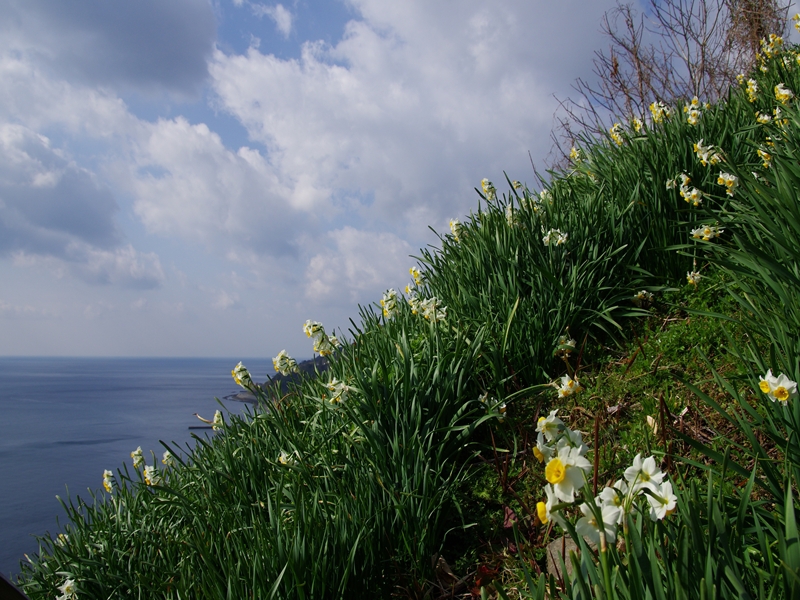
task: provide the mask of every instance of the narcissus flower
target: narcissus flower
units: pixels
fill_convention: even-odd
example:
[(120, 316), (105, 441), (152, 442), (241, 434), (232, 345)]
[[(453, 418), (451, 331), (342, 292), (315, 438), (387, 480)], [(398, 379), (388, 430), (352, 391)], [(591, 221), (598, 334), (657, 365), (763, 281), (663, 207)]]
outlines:
[(794, 26), (796, 30), (800, 31), (800, 13), (796, 13), (792, 19), (794, 22)]
[(237, 384), (246, 389), (252, 388), (253, 384), (251, 377), (246, 367), (240, 361), (234, 368), (231, 372), (232, 377)]
[(757, 149), (757, 155), (763, 160), (762, 165), (765, 169), (770, 167), (771, 162), (772, 158), (772, 155), (765, 151), (761, 149)]
[(643, 124), (642, 120), (636, 117), (634, 117), (631, 122), (631, 124), (634, 130), (638, 133), (640, 132), (643, 126)]
[(138, 468), (144, 464), (144, 459), (142, 449), (140, 445), (135, 451), (131, 452), (130, 456), (133, 460), (133, 464), (134, 468)]
[(797, 388), (797, 383), (789, 379), (786, 375), (782, 373), (777, 377), (773, 376), (770, 368), (765, 377), (760, 378), (759, 387), (773, 402), (777, 400), (785, 403), (789, 400), (797, 397), (798, 393)]
[[(420, 285), (422, 280), (421, 279), (421, 273), (417, 267), (410, 267), (409, 271), (414, 281), (415, 285)], [(458, 223), (458, 221), (454, 220), (451, 223), (451, 230), (453, 226), (452, 224), (453, 222)]]
[(600, 543), (600, 533), (603, 532), (607, 543), (613, 543), (616, 538), (616, 527), (621, 510), (617, 507), (612, 505), (603, 504), (598, 507), (600, 511), (603, 523), (599, 523), (591, 507), (588, 504), (584, 503), (579, 507), (584, 516), (578, 520), (575, 526), (576, 533), (598, 546)]
[(543, 237), (543, 242), (545, 246), (557, 245), (556, 246), (566, 243), (568, 237), (568, 233), (563, 233), (557, 229), (550, 229)]
[(493, 201), (496, 197), (496, 189), (492, 183), (492, 182), (485, 178), (481, 182), (482, 190), (483, 188), (484, 195), (488, 201)]
[(215, 432), (224, 426), (224, 419), (222, 414), (220, 410), (217, 410), (214, 415), (212, 422), (212, 428)]
[(510, 204), (506, 206), (505, 213), (506, 220), (509, 227), (514, 227), (517, 223), (517, 216), (512, 205)]
[(309, 338), (316, 339), (323, 335), (324, 335), (324, 328), (322, 323), (314, 321), (308, 320), (303, 324), (303, 330)]
[(759, 90), (757, 82), (753, 79), (748, 79), (746, 89), (746, 94), (747, 92), (749, 102), (753, 103), (757, 100), (758, 96), (758, 92)]
[(57, 600), (77, 600), (77, 596), (78, 590), (76, 583), (74, 579), (67, 578), (64, 583), (57, 588), (63, 593)]
[(634, 304), (638, 307), (649, 305), (650, 302), (652, 302), (654, 296), (650, 291), (642, 290), (634, 295), (632, 300)]
[(664, 477), (664, 473), (660, 469), (652, 456), (642, 460), (640, 453), (634, 457), (633, 466), (627, 468), (624, 474), (626, 480), (635, 493), (646, 487), (656, 492)]
[[(461, 229), (461, 224), (459, 220), (455, 219), (451, 219), (449, 222), (449, 227), (452, 235), (455, 241), (458, 242), (460, 241)], [(420, 283), (415, 276), (415, 280), (418, 284)], [(413, 266), (412, 269), (416, 269)], [(419, 273), (418, 269), (416, 273)]]
[(108, 470), (104, 470), (103, 477), (103, 486), (105, 490), (109, 493), (111, 493), (113, 489), (113, 475), (112, 471)]
[(281, 451), (277, 459), (280, 464), (286, 466), (292, 466), (296, 464), (296, 461), (292, 455), (284, 451)]
[(285, 349), (282, 349), (277, 356), (272, 359), (274, 369), (282, 375), (287, 376), (291, 373), (296, 373), (299, 371), (297, 363), (291, 356), (289, 356)]
[(759, 124), (767, 124), (771, 122), (772, 121), (772, 117), (768, 114), (763, 113), (759, 112), (756, 112), (756, 119)]
[(718, 236), (725, 231), (725, 230), (716, 226), (712, 226), (706, 225), (695, 229), (694, 228), (691, 232), (692, 237), (696, 239), (701, 239), (705, 241), (709, 241)]
[(558, 499), (556, 496), (552, 485), (546, 485), (544, 489), (546, 496), (546, 501), (542, 501), (538, 502), (536, 507), (537, 511), (537, 515), (542, 524), (546, 524), (552, 519), (552, 508), (558, 503)]
[(616, 123), (610, 128), (609, 132), (610, 136), (615, 143), (619, 146), (623, 145), (624, 141), (622, 135), (623, 131), (622, 127), (620, 123)]
[(778, 54), (782, 48), (783, 44), (783, 38), (773, 33), (768, 36), (768, 39), (761, 39), (760, 43), (763, 54), (768, 58), (772, 58)]
[(734, 195), (734, 191), (738, 184), (738, 178), (732, 174), (724, 172), (720, 172), (717, 181), (718, 185), (724, 185), (726, 188), (726, 194), (731, 197)]
[(579, 162), (582, 160), (581, 151), (580, 149), (573, 146), (570, 151), (569, 155), (570, 159), (574, 162)]
[(564, 428), (564, 424), (562, 420), (557, 417), (558, 408), (550, 412), (549, 416), (539, 418), (537, 424), (536, 431), (544, 435), (548, 442), (552, 442)]
[(671, 116), (671, 110), (665, 105), (659, 101), (654, 101), (649, 107), (654, 123), (660, 123)]
[(343, 382), (333, 377), (326, 385), (327, 390), (330, 392), (330, 396), (328, 397), (328, 401), (333, 404), (337, 404), (346, 400), (351, 388)]
[(713, 145), (705, 146), (703, 144), (703, 138), (699, 142), (695, 143), (693, 147), (695, 153), (703, 166), (707, 166), (708, 164), (715, 165), (721, 161), (721, 156), (714, 149)]
[(397, 305), (397, 292), (393, 289), (389, 289), (383, 296), (380, 303), (384, 317), (391, 320), (397, 313), (398, 308)]
[(175, 464), (175, 459), (171, 452), (167, 450), (163, 453), (162, 462), (165, 466), (169, 467), (173, 467)]
[(702, 277), (700, 273), (695, 271), (690, 271), (692, 272), (687, 272), (687, 282), (691, 285), (696, 286)]
[(145, 466), (144, 473), (145, 484), (149, 486), (158, 485), (161, 483), (161, 477), (154, 465)]
[(570, 502), (574, 500), (576, 491), (582, 487), (585, 482), (585, 474), (591, 470), (591, 463), (580, 453), (580, 449), (567, 446), (563, 446), (558, 449), (557, 455), (550, 459), (545, 468), (545, 476), (547, 480), (553, 487), (556, 497), (565, 502)]
[(559, 398), (567, 397), (582, 391), (583, 389), (578, 380), (572, 378), (568, 375), (564, 375), (561, 379), (561, 384), (558, 388), (558, 392)]
[(677, 502), (677, 498), (673, 491), (671, 482), (664, 481), (652, 491), (652, 494), (647, 494), (646, 496), (651, 508), (650, 513), (650, 518), (654, 521), (661, 520), (670, 515), (676, 510)]
[(778, 83), (774, 88), (774, 92), (776, 99), (783, 104), (787, 104), (794, 96), (794, 93), (782, 83)]

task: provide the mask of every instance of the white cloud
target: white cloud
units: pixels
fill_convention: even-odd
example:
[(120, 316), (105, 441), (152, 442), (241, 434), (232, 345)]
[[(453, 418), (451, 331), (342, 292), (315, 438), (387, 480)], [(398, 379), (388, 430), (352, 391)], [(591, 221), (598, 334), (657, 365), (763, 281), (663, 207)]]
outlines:
[(392, 233), (378, 233), (358, 230), (349, 226), (327, 233), (328, 248), (312, 257), (306, 271), (306, 297), (318, 303), (367, 301), (378, 296), (389, 287), (401, 288), (404, 284), (409, 265), (413, 264), (409, 256), (413, 247)]
[(293, 16), (291, 12), (285, 8), (281, 3), (274, 6), (269, 6), (257, 3), (252, 3), (251, 6), (254, 14), (260, 17), (267, 16), (275, 22), (276, 28), (283, 36), (284, 38), (288, 38), (292, 30)]

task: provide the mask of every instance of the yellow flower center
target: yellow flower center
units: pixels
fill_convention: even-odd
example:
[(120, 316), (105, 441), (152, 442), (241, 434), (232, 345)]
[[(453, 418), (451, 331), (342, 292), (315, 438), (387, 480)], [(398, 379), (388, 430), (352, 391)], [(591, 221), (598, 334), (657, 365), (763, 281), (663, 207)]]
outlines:
[(765, 380), (762, 380), (759, 384), (759, 388), (763, 393), (768, 394), (770, 391), (770, 387), (769, 383)]
[(548, 482), (552, 484), (557, 484), (561, 482), (565, 479), (566, 472), (566, 468), (560, 459), (556, 457), (549, 461), (545, 470), (545, 475)]
[(778, 386), (774, 392), (774, 396), (779, 400), (783, 402), (787, 401), (789, 397), (789, 393), (787, 389), (782, 386)]
[(538, 502), (536, 506), (538, 516), (543, 525), (548, 523), (546, 503), (544, 502)]
[(651, 477), (648, 473), (644, 471), (640, 471), (639, 475), (640, 481), (645, 482), (646, 482), (650, 481)]
[(533, 453), (536, 458), (540, 463), (544, 461), (544, 456), (538, 447), (534, 447), (533, 452)]

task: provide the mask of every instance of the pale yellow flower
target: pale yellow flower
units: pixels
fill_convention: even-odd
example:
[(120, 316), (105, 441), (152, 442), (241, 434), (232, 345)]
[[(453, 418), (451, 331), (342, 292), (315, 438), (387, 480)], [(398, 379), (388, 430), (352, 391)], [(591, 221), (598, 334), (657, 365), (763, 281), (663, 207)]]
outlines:
[(774, 88), (774, 92), (776, 99), (780, 102), (785, 105), (794, 97), (794, 93), (782, 83), (778, 83)]

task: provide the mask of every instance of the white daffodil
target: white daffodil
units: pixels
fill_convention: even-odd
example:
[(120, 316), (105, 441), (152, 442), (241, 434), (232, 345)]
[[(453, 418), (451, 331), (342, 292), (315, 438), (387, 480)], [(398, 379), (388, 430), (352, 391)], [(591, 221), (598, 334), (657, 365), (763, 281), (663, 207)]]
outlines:
[(759, 90), (757, 82), (753, 79), (748, 79), (746, 89), (746, 94), (747, 92), (749, 102), (753, 103), (757, 100), (758, 96), (758, 92)]
[(144, 459), (142, 449), (140, 445), (135, 451), (131, 452), (130, 456), (133, 460), (133, 464), (134, 468), (138, 468), (144, 464)]
[(335, 377), (325, 385), (331, 395), (328, 399), (330, 403), (335, 404), (342, 402), (346, 400), (351, 388), (343, 382), (338, 380)]
[(633, 296), (632, 301), (637, 307), (648, 305), (652, 302), (654, 297), (652, 293), (643, 289), (642, 291), (638, 292)]
[(513, 206), (509, 204), (506, 207), (505, 211), (506, 221), (509, 227), (513, 227), (518, 224), (516, 211), (514, 210)]
[(677, 498), (673, 491), (671, 482), (665, 481), (652, 490), (652, 494), (647, 494), (647, 500), (651, 507), (650, 514), (650, 518), (654, 521), (661, 520), (670, 515), (676, 510), (677, 502)]
[(63, 548), (64, 546), (65, 548), (69, 541), (69, 537), (68, 535), (60, 532), (55, 540), (56, 545)]
[(773, 376), (770, 368), (765, 377), (760, 378), (759, 387), (773, 402), (777, 400), (785, 403), (798, 396), (797, 386), (797, 382), (790, 380), (786, 375), (782, 373), (777, 377)]
[(112, 471), (108, 470), (104, 470), (103, 477), (103, 486), (105, 490), (110, 494), (113, 490), (113, 475)]
[(705, 241), (709, 241), (717, 237), (725, 231), (717, 226), (712, 226), (706, 225), (692, 230), (691, 231), (692, 238), (701, 239)]
[(566, 243), (569, 234), (563, 233), (558, 229), (551, 228), (543, 237), (543, 242), (545, 246), (557, 245), (556, 246)]
[(296, 362), (283, 348), (277, 356), (272, 359), (274, 368), (278, 372), (285, 377), (291, 373), (297, 373), (299, 370)]
[(561, 447), (568, 446), (576, 450), (578, 455), (585, 456), (589, 449), (589, 447), (583, 442), (582, 433), (579, 431), (568, 428), (565, 428), (564, 434), (556, 441), (556, 448), (560, 451)]
[(232, 377), (237, 384), (246, 389), (250, 389), (253, 385), (251, 377), (248, 370), (240, 361), (231, 372)]
[(554, 453), (554, 449), (545, 443), (543, 432), (537, 434), (537, 441), (536, 445), (533, 449), (533, 453), (536, 459), (541, 463), (549, 461), (552, 457)]
[(702, 279), (702, 275), (696, 271), (687, 272), (687, 280), (688, 284), (692, 285), (697, 286), (699, 281)]
[[(458, 219), (451, 219), (449, 222), (449, 227), (452, 235), (455, 241), (459, 243), (462, 229), (462, 225)], [(419, 272), (416, 268), (412, 267), (412, 269), (416, 270), (417, 275), (414, 275), (413, 270), (412, 273), (417, 284), (419, 284), (418, 276)]]
[(564, 398), (581, 392), (583, 389), (578, 380), (572, 378), (568, 375), (564, 375), (561, 379), (561, 384), (558, 388), (558, 392), (559, 398)]
[(224, 426), (224, 419), (222, 414), (220, 410), (217, 410), (214, 415), (212, 422), (212, 428), (215, 432)]
[(325, 334), (322, 323), (314, 321), (308, 320), (303, 324), (303, 330), (309, 338), (316, 339)]
[(154, 465), (146, 465), (144, 471), (144, 476), (145, 482), (148, 486), (157, 485), (161, 484), (161, 477)]
[(584, 503), (579, 507), (584, 516), (578, 520), (575, 526), (576, 532), (587, 540), (599, 546), (600, 542), (600, 533), (602, 529), (604, 536), (607, 543), (613, 543), (616, 538), (616, 526), (621, 512), (619, 508), (612, 505), (604, 504), (598, 507), (600, 510), (602, 518), (602, 524), (598, 523), (595, 515), (591, 507), (588, 504)]
[(547, 524), (552, 518), (552, 508), (558, 503), (558, 499), (555, 493), (552, 485), (546, 485), (544, 489), (546, 496), (546, 501), (541, 501), (537, 503), (536, 508), (539, 519), (543, 524)]
[(783, 104), (787, 104), (794, 96), (794, 93), (789, 89), (782, 83), (778, 83), (774, 88), (774, 93), (777, 100)]
[(770, 167), (772, 156), (771, 154), (759, 148), (757, 151), (758, 156), (762, 159), (762, 166), (766, 169)]
[(76, 600), (77, 598), (78, 589), (76, 583), (73, 579), (67, 578), (64, 583), (57, 588), (63, 593), (57, 600)]
[(634, 117), (631, 122), (631, 124), (635, 131), (638, 133), (640, 132), (643, 126), (643, 124), (642, 120), (637, 117)]
[(389, 289), (383, 296), (380, 303), (384, 317), (391, 320), (397, 313), (398, 308), (397, 305), (397, 292), (393, 289)]
[(625, 478), (635, 494), (646, 487), (656, 492), (663, 479), (664, 475), (656, 463), (655, 458), (651, 456), (643, 460), (640, 454), (636, 454), (632, 466), (627, 468), (624, 474)]
[(734, 191), (738, 184), (738, 178), (732, 174), (724, 172), (720, 172), (717, 181), (718, 185), (724, 185), (726, 188), (726, 194), (731, 197), (734, 195)]
[(671, 116), (671, 110), (665, 105), (659, 101), (654, 101), (649, 107), (654, 123), (660, 123)]
[(286, 466), (292, 466), (296, 464), (296, 461), (292, 455), (284, 451), (281, 451), (277, 459), (280, 464)]
[(561, 335), (558, 340), (558, 346), (557, 351), (566, 355), (571, 354), (576, 348), (577, 343), (576, 340), (570, 338), (566, 335)]
[(619, 509), (618, 523), (622, 522), (631, 507), (630, 489), (627, 483), (621, 479), (616, 482), (613, 487), (605, 487), (598, 496), (598, 500), (604, 505), (612, 506)]
[(714, 149), (713, 145), (705, 146), (703, 144), (704, 139), (700, 139), (693, 147), (695, 153), (703, 166), (707, 166), (709, 164), (714, 165), (721, 161), (721, 157)]
[(549, 416), (539, 418), (537, 424), (536, 431), (544, 435), (548, 442), (552, 442), (564, 429), (564, 422), (556, 416), (558, 409), (555, 409), (550, 412)]
[(175, 459), (173, 455), (172, 455), (170, 451), (166, 450), (163, 454), (162, 460), (162, 464), (168, 467), (174, 467), (175, 463)]
[(493, 201), (496, 197), (496, 189), (492, 183), (492, 182), (485, 178), (481, 181), (481, 185), (485, 196), (488, 201)]
[(611, 138), (618, 146), (622, 146), (624, 142), (624, 138), (622, 136), (623, 131), (622, 127), (620, 123), (616, 123), (610, 128), (609, 133)]
[(767, 124), (771, 122), (773, 118), (769, 115), (764, 113), (758, 112), (756, 112), (755, 117), (756, 115), (756, 119), (759, 124)]
[(577, 163), (581, 161), (582, 159), (582, 153), (580, 149), (573, 146), (570, 151), (569, 156), (572, 161)]
[(556, 496), (564, 502), (570, 502), (574, 500), (576, 491), (582, 487), (586, 480), (584, 474), (592, 470), (591, 463), (581, 454), (579, 449), (565, 446), (558, 449), (558, 454), (549, 460), (545, 468), (545, 476), (548, 482), (553, 485)]

